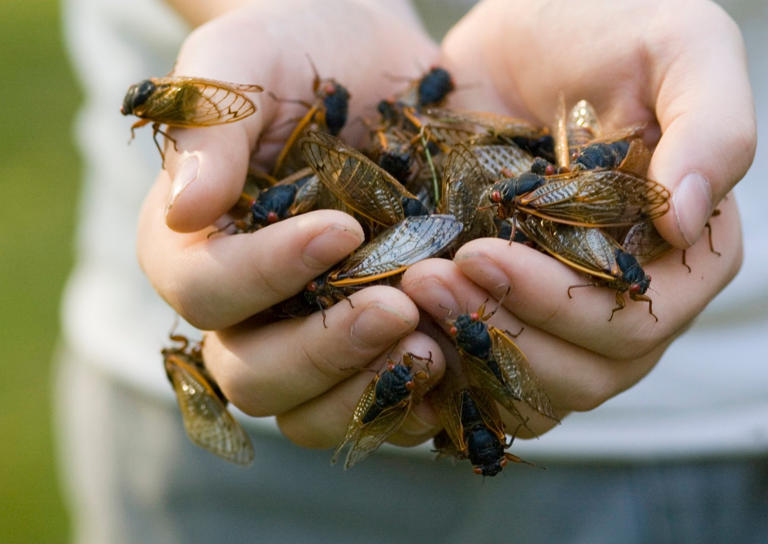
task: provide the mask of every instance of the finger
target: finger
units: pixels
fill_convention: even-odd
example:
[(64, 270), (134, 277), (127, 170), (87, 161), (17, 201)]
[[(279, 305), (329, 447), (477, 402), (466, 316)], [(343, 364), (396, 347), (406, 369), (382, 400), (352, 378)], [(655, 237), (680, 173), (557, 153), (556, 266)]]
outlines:
[[(168, 191), (166, 210), (166, 221), (169, 227), (180, 232), (196, 231), (210, 225), (236, 202), (245, 180), (250, 156), (266, 123), (274, 116), (274, 105), (260, 93), (243, 93), (256, 107), (255, 113), (237, 122), (202, 127), (174, 128), (170, 131), (171, 140), (166, 142), (164, 167), (168, 170), (171, 181)], [(269, 85), (268, 74), (258, 62), (253, 65), (237, 65), (227, 60), (234, 53), (223, 49), (229, 42), (218, 38), (220, 22), (197, 29), (185, 42), (174, 69), (174, 75), (200, 77), (235, 83)], [(240, 27), (229, 28), (230, 34), (242, 32)]]
[(138, 232), (138, 254), (140, 263), (155, 288), (172, 307), (189, 322), (202, 329), (217, 329), (233, 325), (301, 291), (307, 283), (355, 249), (365, 239), (360, 225), (349, 215), (331, 210), (322, 210), (288, 219), (252, 233), (233, 235), (219, 234), (209, 238), (205, 233), (185, 234), (172, 231), (164, 224), (162, 211), (166, 173), (162, 172), (142, 208)]
[(648, 176), (667, 186), (672, 193), (670, 212), (656, 222), (659, 232), (676, 247), (689, 247), (698, 240), (714, 209), (720, 201), (744, 175), (752, 162), (756, 147), (756, 126), (753, 101), (747, 71), (744, 46), (737, 25), (715, 3), (702, 3), (700, 9), (704, 12), (697, 19), (702, 24), (678, 26), (672, 29), (661, 26), (658, 31), (677, 38), (660, 43), (649, 37), (651, 55), (663, 59), (650, 76), (658, 88), (655, 109), (662, 131), (662, 136), (652, 158)]
[(499, 298), (510, 288), (502, 303), (523, 321), (589, 350), (617, 359), (631, 359), (641, 356), (664, 339), (678, 334), (735, 275), (741, 263), (741, 237), (735, 203), (730, 199), (722, 204), (726, 214), (713, 219), (713, 239), (722, 256), (711, 253), (706, 236), (686, 252), (687, 261), (694, 272), (690, 273), (682, 264), (680, 251), (672, 251), (644, 268), (653, 279), (646, 294), (652, 299), (653, 311), (659, 322), (650, 314), (647, 302), (631, 300), (624, 292), (625, 308), (614, 313), (610, 321), (611, 311), (616, 305), (616, 288), (588, 287), (571, 290), (571, 299), (568, 295), (569, 286), (588, 284), (593, 281), (549, 256), (519, 244), (509, 244), (503, 240), (483, 239), (466, 244), (457, 253), (455, 258), (458, 268), (470, 279)]
[[(517, 331), (525, 327), (515, 342), (525, 354), (533, 370), (556, 410), (561, 413), (591, 410), (636, 382), (650, 370), (668, 344), (663, 341), (645, 355), (632, 361), (617, 361), (592, 352), (523, 322), (504, 307), (500, 307), (488, 322), (501, 330)], [(403, 279), (403, 288), (419, 306), (443, 323), (462, 313), (475, 310), (492, 296), (466, 278), (455, 263), (441, 259), (421, 262), (407, 271)], [(517, 403), (518, 410), (529, 419), (527, 426), (539, 434), (551, 428), (556, 423), (534, 411), (522, 403)]]
[(325, 318), (318, 312), (306, 318), (290, 319), (254, 329), (247, 324), (218, 332), (205, 342), (205, 359), (226, 397), (247, 414), (257, 416), (280, 414), (324, 393), (358, 369), (368, 365), (373, 359), (390, 349), (401, 338), (414, 330), (418, 322), (418, 311), (412, 302), (401, 292), (391, 287), (377, 286), (362, 290), (350, 297), (351, 304), (342, 302), (327, 310)]
[[(282, 432), (295, 443), (304, 447), (327, 448), (340, 444), (351, 421), (353, 413), (362, 393), (375, 377), (375, 372), (380, 372), (389, 359), (399, 362), (403, 353), (410, 352), (424, 358), (432, 357), (428, 367), (428, 377), (420, 393), (424, 393), (436, 383), (442, 375), (445, 363), (440, 350), (436, 343), (426, 335), (416, 332), (406, 337), (384, 357), (379, 357), (366, 368), (338, 384), (328, 391), (278, 416), (277, 420)], [(392, 435), (388, 440), (399, 445), (415, 445), (425, 441), (437, 432), (440, 427), (438, 419), (428, 402), (414, 403), (409, 415), (398, 432)]]

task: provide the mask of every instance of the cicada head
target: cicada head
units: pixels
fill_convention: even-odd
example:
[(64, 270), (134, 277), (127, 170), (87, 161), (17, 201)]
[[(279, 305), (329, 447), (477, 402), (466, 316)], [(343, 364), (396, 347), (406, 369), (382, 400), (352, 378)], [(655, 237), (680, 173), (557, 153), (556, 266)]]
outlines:
[(155, 91), (156, 90), (156, 86), (151, 80), (147, 79), (138, 83), (131, 85), (125, 95), (123, 104), (121, 108), (121, 113), (124, 115), (134, 114), (134, 110), (144, 104)]

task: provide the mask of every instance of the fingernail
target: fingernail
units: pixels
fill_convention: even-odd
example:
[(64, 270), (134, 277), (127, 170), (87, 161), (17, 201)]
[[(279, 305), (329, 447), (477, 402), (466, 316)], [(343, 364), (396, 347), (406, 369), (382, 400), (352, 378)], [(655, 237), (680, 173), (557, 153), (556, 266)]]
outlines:
[(336, 263), (350, 253), (362, 243), (364, 239), (361, 232), (356, 229), (350, 229), (346, 225), (338, 223), (329, 226), (309, 241), (303, 249), (302, 258), (306, 266), (312, 269), (323, 270)]
[(350, 330), (350, 335), (354, 343), (363, 348), (380, 347), (390, 344), (397, 338), (404, 335), (414, 329), (417, 323), (394, 309), (378, 303), (374, 303), (366, 307), (353, 323)]
[(189, 184), (197, 178), (199, 170), (199, 160), (197, 154), (189, 153), (186, 157), (182, 157), (181, 162), (172, 183), (166, 213), (170, 210), (177, 200), (180, 195)]
[(672, 201), (676, 222), (681, 235), (689, 246), (696, 242), (712, 213), (712, 197), (710, 183), (700, 173), (690, 173), (684, 177), (674, 192)]

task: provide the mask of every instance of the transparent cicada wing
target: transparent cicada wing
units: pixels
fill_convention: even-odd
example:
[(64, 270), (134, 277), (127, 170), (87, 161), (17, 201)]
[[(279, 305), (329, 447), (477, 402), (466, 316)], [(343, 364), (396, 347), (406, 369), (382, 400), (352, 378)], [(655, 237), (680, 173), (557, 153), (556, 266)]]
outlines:
[(399, 273), (419, 261), (438, 255), (452, 243), (462, 230), (462, 225), (453, 216), (436, 214), (408, 217), (384, 231), (371, 241), (356, 251), (343, 262), (341, 266), (329, 275), (330, 283), (335, 286), (354, 285), (373, 281)]
[(405, 218), (405, 214), (403, 200), (416, 198), (388, 173), (361, 153), (350, 147), (331, 135), (319, 132), (310, 131), (300, 140), (299, 144), (306, 161), (319, 177), (321, 181), (334, 195), (359, 214), (379, 224), (390, 226)]
[(517, 198), (516, 206), (519, 210), (554, 221), (579, 226), (629, 226), (639, 222), (650, 221), (666, 213), (669, 208), (669, 191), (659, 183), (623, 171), (611, 169), (609, 170), (588, 170), (556, 175), (546, 177), (546, 182), (532, 191)]
[(201, 78), (172, 76), (168, 77), (150, 79), (156, 84), (156, 90), (142, 106), (133, 112), (140, 117), (151, 119), (156, 122), (173, 126), (205, 126), (235, 122), (243, 119), (256, 112), (256, 105), (243, 93), (252, 92), (260, 92), (264, 89), (257, 85), (246, 85)]
[(544, 390), (525, 355), (513, 340), (503, 331), (489, 325), (489, 332), (492, 342), (492, 350), (493, 356), (498, 365), (503, 376), (506, 387), (510, 389), (513, 397), (524, 402), (539, 413), (555, 421), (559, 421), (548, 395)]
[(254, 450), (249, 437), (242, 427), (228, 411), (224, 403), (200, 371), (178, 354), (167, 354), (165, 358), (165, 368), (174, 389), (181, 412), (184, 426), (188, 436), (197, 445), (233, 463), (241, 465), (250, 465), (254, 458)]

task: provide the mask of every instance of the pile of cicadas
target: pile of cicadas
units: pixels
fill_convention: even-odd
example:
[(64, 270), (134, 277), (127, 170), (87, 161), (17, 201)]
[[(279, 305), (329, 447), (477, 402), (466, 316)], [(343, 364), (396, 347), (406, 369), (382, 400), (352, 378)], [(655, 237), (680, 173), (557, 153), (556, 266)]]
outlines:
[[(367, 242), (337, 265), (308, 284), (304, 291), (270, 310), (276, 319), (302, 316), (320, 310), (326, 327), (325, 310), (357, 289), (375, 282), (393, 283), (404, 270), (422, 259), (451, 255), (458, 246), (478, 237), (501, 237), (538, 248), (590, 277), (587, 285), (608, 287), (616, 291), (616, 303), (608, 319), (625, 306), (624, 296), (648, 303), (649, 314), (656, 319), (647, 292), (650, 281), (641, 266), (669, 249), (651, 223), (668, 210), (669, 191), (646, 176), (651, 153), (642, 140), (641, 127), (605, 135), (592, 106), (582, 99), (568, 113), (561, 98), (556, 125), (551, 129), (514, 118), (483, 112), (455, 111), (442, 106), (455, 84), (447, 71), (435, 67), (394, 97), (378, 102), (378, 119), (365, 121), (371, 138), (363, 149), (354, 148), (337, 137), (346, 122), (350, 93), (334, 79), (313, 78), (314, 100), (289, 136), (270, 171), (250, 171), (240, 200), (230, 212), (230, 224), (211, 233), (218, 236), (252, 232), (289, 217), (321, 208), (341, 209), (357, 218), (366, 230)], [(515, 404), (520, 402), (556, 421), (556, 412), (512, 333), (490, 326), (484, 306), (475, 312), (457, 316), (448, 323), (461, 363), (446, 370), (445, 376), (428, 394), (445, 429), (433, 439), (438, 453), (469, 460), (477, 473), (496, 475), (507, 461), (523, 461), (505, 450), (511, 443), (496, 404), (527, 424)], [(196, 78), (163, 77), (131, 86), (121, 111), (141, 117), (134, 127), (152, 122), (155, 138), (163, 126), (201, 126), (237, 121), (256, 111), (246, 93), (262, 91), (259, 86), (234, 84)], [(166, 370), (176, 392), (188, 434), (194, 442), (235, 463), (248, 464), (254, 456), (247, 436), (225, 408), (228, 403), (205, 369), (199, 349), (184, 342), (180, 347), (163, 350)], [(429, 361), (408, 353), (398, 361), (390, 360), (363, 392), (334, 461), (347, 446), (346, 468), (363, 459), (399, 429), (412, 407), (426, 395)]]

